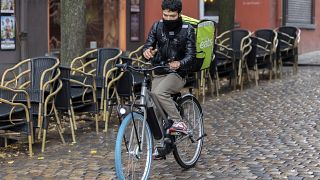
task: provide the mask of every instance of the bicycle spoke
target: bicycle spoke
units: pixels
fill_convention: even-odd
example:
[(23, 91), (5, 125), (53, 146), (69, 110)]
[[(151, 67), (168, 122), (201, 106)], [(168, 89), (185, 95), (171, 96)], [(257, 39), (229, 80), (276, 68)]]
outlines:
[[(177, 139), (177, 141), (176, 148), (174, 152), (174, 156), (177, 161), (182, 167), (187, 168), (193, 167), (196, 163), (200, 155), (203, 141), (202, 138), (196, 141), (194, 141), (203, 135), (203, 133), (202, 114), (200, 104), (195, 102), (197, 101), (191, 96), (186, 97), (180, 101), (180, 105), (179, 105), (182, 110), (181, 109), (183, 119), (187, 125), (188, 127), (189, 133), (189, 137), (186, 138), (186, 136)], [(185, 140), (188, 139), (190, 140)]]
[[(146, 127), (145, 130), (147, 132), (142, 133), (143, 125), (141, 118), (136, 119), (132, 120), (128, 118), (124, 123), (119, 129), (116, 145), (115, 157), (117, 175), (119, 176), (119, 179), (145, 179), (148, 175), (151, 166), (152, 144), (152, 139), (151, 133), (149, 127)], [(144, 134), (144, 142), (141, 142), (142, 134)], [(128, 141), (119, 141), (127, 138)], [(118, 148), (120, 144), (123, 148), (119, 149)], [(140, 115), (134, 115), (137, 116), (142, 116)], [(143, 147), (144, 149), (139, 148)]]

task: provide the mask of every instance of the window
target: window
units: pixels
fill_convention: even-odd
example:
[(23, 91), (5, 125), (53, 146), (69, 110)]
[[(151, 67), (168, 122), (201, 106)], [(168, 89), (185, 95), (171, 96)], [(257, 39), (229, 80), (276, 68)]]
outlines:
[(200, 0), (200, 18), (203, 19), (208, 19), (212, 20), (216, 22), (219, 22), (219, 8), (218, 4), (219, 0)]
[(308, 28), (313, 29), (315, 28), (314, 19), (315, 5), (315, 1), (313, 0), (284, 0), (284, 25), (289, 26), (295, 26), (301, 28)]
[[(87, 24), (86, 33), (86, 47), (89, 47), (91, 41), (95, 41), (96, 42), (98, 47), (104, 47), (105, 44), (103, 40), (104, 40), (103, 36), (104, 26), (104, 15), (103, 17), (104, 10), (104, 6), (103, 1), (96, 1), (86, 0), (86, 20)], [(60, 1), (62, 0), (50, 0), (49, 12), (50, 14), (50, 34), (49, 36), (50, 50), (56, 50), (60, 49), (61, 45), (60, 20), (61, 19), (60, 14), (61, 8)], [(109, 27), (111, 27), (112, 26), (110, 22)]]

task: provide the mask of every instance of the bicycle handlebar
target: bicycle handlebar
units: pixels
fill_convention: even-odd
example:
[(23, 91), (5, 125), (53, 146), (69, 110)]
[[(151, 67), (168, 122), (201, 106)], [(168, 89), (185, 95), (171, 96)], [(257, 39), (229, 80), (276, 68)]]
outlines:
[(130, 65), (126, 63), (122, 64), (116, 64), (115, 67), (125, 69), (125, 70), (128, 69), (138, 72), (142, 72), (155, 71), (153, 70), (164, 68), (162, 69), (166, 68), (170, 68), (167, 66), (156, 66), (151, 68), (147, 68), (137, 67)]

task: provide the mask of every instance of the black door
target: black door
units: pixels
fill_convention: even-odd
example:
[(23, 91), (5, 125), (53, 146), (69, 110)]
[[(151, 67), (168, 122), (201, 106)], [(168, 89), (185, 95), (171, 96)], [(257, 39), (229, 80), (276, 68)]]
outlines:
[(133, 50), (137, 48), (144, 43), (144, 0), (127, 0), (127, 19), (126, 17), (127, 31), (126, 46), (129, 51)]

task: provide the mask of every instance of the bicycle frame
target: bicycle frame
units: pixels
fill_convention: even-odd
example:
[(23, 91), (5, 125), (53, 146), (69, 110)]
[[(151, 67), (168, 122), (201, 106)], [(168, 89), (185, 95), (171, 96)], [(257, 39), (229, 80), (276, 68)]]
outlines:
[[(140, 106), (144, 116), (143, 122), (142, 133), (141, 141), (140, 142), (138, 138), (137, 141), (138, 143), (139, 141), (139, 148), (140, 150), (143, 149), (144, 136), (145, 128), (147, 122), (148, 114), (146, 109), (147, 105), (147, 100), (148, 102), (149, 98), (152, 100), (156, 107), (160, 115), (163, 122), (168, 123), (168, 121), (167, 117), (161, 106), (157, 98), (154, 97), (152, 93), (148, 90), (148, 84), (149, 76), (151, 76), (146, 73), (148, 72), (144, 72), (144, 78), (143, 82), (141, 86), (141, 97), (139, 105)], [(163, 133), (163, 125), (157, 122), (161, 131), (162, 135)], [(153, 133), (154, 129), (150, 128)], [(133, 112), (131, 109), (131, 113)], [(135, 131), (137, 131), (136, 128), (135, 129)], [(139, 137), (137, 136), (136, 136), (137, 138)], [(134, 125), (135, 126), (135, 122)]]

